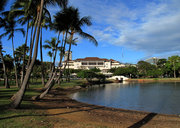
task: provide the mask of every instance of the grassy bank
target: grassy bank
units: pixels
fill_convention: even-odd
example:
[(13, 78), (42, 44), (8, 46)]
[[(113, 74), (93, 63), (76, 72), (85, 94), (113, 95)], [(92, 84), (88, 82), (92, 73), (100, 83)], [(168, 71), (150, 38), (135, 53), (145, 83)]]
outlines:
[(144, 82), (142, 81), (147, 82), (145, 81), (149, 82), (151, 81), (154, 82), (152, 81), (166, 82), (180, 82), (180, 78), (139, 78), (137, 79), (130, 79), (127, 81), (131, 81)]
[[(11, 96), (18, 91), (18, 88), (11, 84), (15, 82), (11, 81), (10, 82), (11, 88), (9, 89), (4, 88), (3, 82), (1, 80), (0, 85), (0, 128), (13, 128), (17, 127), (22, 128), (20, 127), (27, 128), (32, 128), (30, 127), (37, 128), (46, 128), (51, 127), (54, 125), (50, 123), (49, 118), (49, 117), (44, 116), (45, 112), (44, 114), (45, 111), (39, 108), (39, 106), (35, 105), (31, 99), (31, 97), (39, 94), (40, 92), (36, 89), (38, 89), (43, 87), (40, 80), (39, 80), (32, 82), (31, 80), (30, 82), (29, 89), (27, 89), (24, 99), (21, 105), (21, 109), (17, 110), (11, 109), (9, 108), (10, 100)], [(61, 83), (61, 86), (57, 85), (54, 86), (56, 87), (69, 88), (83, 84), (86, 81), (82, 80), (74, 80), (70, 82), (65, 82), (65, 81)]]

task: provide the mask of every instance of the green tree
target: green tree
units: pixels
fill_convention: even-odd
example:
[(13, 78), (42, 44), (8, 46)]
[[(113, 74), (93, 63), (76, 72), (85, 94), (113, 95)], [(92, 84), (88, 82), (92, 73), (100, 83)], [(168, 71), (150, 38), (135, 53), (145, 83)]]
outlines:
[[(30, 75), (32, 71), (35, 61), (37, 57), (38, 44), (39, 40), (40, 29), (41, 23), (41, 19), (44, 6), (45, 7), (50, 4), (56, 3), (61, 4), (65, 1), (67, 0), (33, 0), (33, 2), (40, 2), (35, 5), (39, 6), (37, 8), (37, 29), (36, 38), (34, 50), (33, 57), (27, 69), (23, 82), (22, 82), (20, 90), (15, 94), (13, 96), (11, 99), (12, 99), (12, 103), (11, 104), (13, 108), (18, 108), (20, 105), (22, 101), (24, 94), (26, 90)], [(30, 47), (30, 50), (32, 50), (32, 47)]]
[[(16, 28), (17, 26), (17, 21), (15, 21), (15, 17), (14, 16), (10, 16), (9, 13), (9, 11), (7, 11), (3, 13), (5, 17), (4, 18), (6, 21), (6, 25), (4, 27), (5, 31), (6, 32), (2, 34), (1, 37), (9, 35), (8, 36), (8, 40), (9, 40), (11, 39), (12, 43), (13, 55), (14, 59), (15, 57), (14, 41), (14, 33), (16, 32), (20, 32), (24, 35), (25, 33), (23, 28)], [(17, 66), (16, 62), (14, 60), (15, 70), (16, 86), (19, 87), (18, 81)]]
[(150, 63), (143, 61), (139, 61), (137, 64), (138, 71), (140, 76), (148, 77), (146, 76), (148, 76), (147, 72), (150, 70), (152, 70), (155, 66), (150, 64)]
[[(94, 37), (86, 33), (82, 30), (82, 26), (85, 25), (90, 26), (92, 24), (89, 17), (85, 17), (81, 18), (80, 17), (78, 9), (77, 9), (73, 7), (67, 7), (69, 8), (65, 8), (61, 11), (57, 13), (56, 18), (57, 16), (57, 21), (60, 20), (61, 20), (65, 21), (62, 23), (66, 24), (63, 29), (65, 30), (66, 34), (64, 45), (63, 49), (65, 49), (66, 40), (67, 38), (67, 34), (70, 33), (70, 42), (72, 42), (74, 34), (76, 33), (85, 38), (89, 39), (91, 41), (97, 46), (98, 43), (97, 42)], [(54, 77), (56, 76), (56, 70), (54, 74), (51, 78), (47, 83), (45, 86), (47, 89), (37, 98), (43, 98), (50, 90), (50, 89), (55, 85), (51, 83), (54, 83), (55, 83), (59, 80), (57, 79), (54, 81)], [(68, 59), (66, 60), (69, 60), (69, 56), (71, 49), (71, 47), (72, 43), (69, 44), (68, 55)], [(60, 66), (62, 61), (60, 59), (60, 62), (58, 66)], [(61, 19), (58, 18), (61, 17), (64, 16), (64, 18), (63, 19), (59, 18)], [(66, 63), (65, 68), (67, 64), (68, 63)], [(61, 24), (60, 26), (62, 26)]]
[(175, 79), (177, 76), (178, 69), (180, 68), (180, 57), (178, 56), (172, 56), (168, 58), (168, 61), (171, 63), (169, 63), (172, 68), (174, 76)]

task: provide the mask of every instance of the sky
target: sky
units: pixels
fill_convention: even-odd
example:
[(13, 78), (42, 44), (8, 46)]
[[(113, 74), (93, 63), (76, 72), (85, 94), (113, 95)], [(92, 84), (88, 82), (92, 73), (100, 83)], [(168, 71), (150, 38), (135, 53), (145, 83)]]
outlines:
[[(70, 5), (79, 8), (80, 13), (81, 17), (86, 16), (90, 16), (92, 21), (93, 25), (89, 27), (83, 27), (84, 31), (94, 36), (98, 42), (98, 46), (97, 47), (87, 40), (78, 37), (78, 45), (72, 47), (72, 55), (73, 59), (88, 57), (97, 57), (117, 60), (123, 63), (132, 63), (134, 64), (141, 60), (144, 60), (150, 57), (166, 58), (173, 55), (180, 55), (180, 0), (69, 0)], [(11, 41), (7, 41), (7, 37), (2, 39), (4, 49), (7, 53), (12, 54), (12, 50)], [(52, 39), (50, 37), (57, 37), (57, 34), (53, 32), (48, 30), (44, 32), (43, 41)], [(15, 37), (15, 47), (17, 47), (23, 43), (24, 39), (22, 35), (16, 32)], [(47, 7), (53, 16), (59, 9), (58, 7), (51, 7)], [(49, 61), (50, 59), (47, 55), (47, 50), (44, 50), (44, 60)], [(13, 0), (11, 0), (6, 9), (10, 6)], [(0, 33), (4, 32), (1, 28)]]

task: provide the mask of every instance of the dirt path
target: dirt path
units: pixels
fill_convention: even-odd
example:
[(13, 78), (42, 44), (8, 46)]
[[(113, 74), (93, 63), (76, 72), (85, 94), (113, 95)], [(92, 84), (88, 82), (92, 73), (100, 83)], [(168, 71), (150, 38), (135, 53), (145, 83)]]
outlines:
[(78, 91), (74, 89), (58, 89), (54, 90), (42, 100), (34, 103), (40, 106), (48, 112), (48, 116), (52, 122), (53, 120), (54, 128), (104, 128), (108, 127), (113, 128), (141, 128), (139, 127), (146, 128), (180, 128), (180, 117), (172, 115), (164, 115), (153, 113), (140, 112), (136, 111), (132, 111), (120, 109), (109, 108), (101, 106), (92, 105), (78, 102), (69, 98), (68, 95), (69, 94), (76, 91)]

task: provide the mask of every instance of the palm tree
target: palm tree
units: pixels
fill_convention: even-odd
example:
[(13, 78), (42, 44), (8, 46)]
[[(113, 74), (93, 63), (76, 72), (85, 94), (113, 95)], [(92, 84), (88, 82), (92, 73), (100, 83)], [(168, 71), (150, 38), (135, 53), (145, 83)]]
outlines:
[(4, 83), (6, 88), (10, 88), (8, 81), (8, 78), (6, 70), (6, 66), (4, 61), (4, 57), (2, 51), (3, 47), (2, 49), (2, 42), (0, 40), (0, 57), (3, 65), (4, 77)]
[(32, 2), (31, 0), (30, 1), (26, 1), (20, 0), (22, 1), (17, 0), (16, 1), (12, 7), (11, 11), (10, 12), (11, 15), (15, 15), (17, 17), (22, 17), (17, 21), (22, 25), (23, 25), (27, 23), (26, 34), (25, 42), (25, 46), (23, 50), (24, 54), (23, 52), (23, 62), (22, 69), (21, 82), (21, 84), (24, 78), (25, 72), (25, 63), (26, 49), (25, 49), (27, 45), (28, 35), (29, 29), (30, 25), (29, 27), (30, 22), (33, 18), (33, 13), (34, 15), (35, 11), (33, 7)]
[(53, 39), (52, 37), (50, 41), (48, 40), (45, 41), (46, 44), (44, 45), (43, 46), (44, 49), (49, 49), (52, 54), (52, 57), (54, 57), (55, 52), (56, 48), (56, 44), (57, 38), (53, 37)]
[[(97, 46), (98, 43), (97, 43), (96, 39), (92, 36), (84, 32), (83, 31), (81, 27), (84, 25), (90, 26), (92, 24), (89, 17), (86, 17), (80, 18), (78, 9), (73, 7), (67, 7), (69, 8), (64, 8), (63, 10), (58, 13), (57, 13), (56, 17), (57, 19), (55, 20), (59, 20), (59, 18), (63, 24), (64, 23), (64, 30), (66, 31), (66, 35), (68, 33), (70, 33), (70, 41), (68, 53), (68, 59), (66, 60), (69, 60), (69, 54), (71, 50), (71, 47), (74, 34), (76, 33), (83, 37), (88, 39), (94, 43)], [(47, 83), (45, 87), (47, 87), (45, 91), (35, 98), (43, 98), (51, 89), (54, 85), (54, 77), (56, 76), (56, 70), (54, 74), (51, 78)], [(63, 15), (66, 19), (62, 19), (57, 16), (63, 17), (61, 16)], [(67, 36), (66, 36), (64, 44), (65, 44), (66, 44)], [(62, 65), (61, 64), (61, 59), (60, 62), (58, 66)], [(57, 78), (55, 81), (57, 82), (58, 80)], [(65, 21), (63, 22), (62, 21), (62, 20)], [(67, 66), (67, 61), (66, 64)], [(65, 49), (65, 45), (64, 46)]]
[[(51, 3), (55, 3), (55, 2), (59, 4), (61, 4), (65, 1), (68, 1), (66, 0), (33, 0), (33, 2), (40, 1), (38, 5), (39, 5), (37, 9), (37, 29), (36, 38), (34, 50), (33, 57), (30, 64), (27, 69), (23, 82), (22, 82), (20, 90), (15, 94), (13, 95), (11, 104), (13, 108), (18, 108), (20, 105), (22, 101), (24, 94), (26, 90), (30, 75), (32, 71), (35, 61), (37, 57), (37, 52), (39, 39), (40, 29), (41, 24), (41, 20), (43, 9), (45, 6)], [(31, 47), (30, 49), (32, 49)]]
[(44, 68), (43, 57), (42, 46), (43, 48), (42, 44), (42, 40), (43, 36), (42, 31), (44, 27), (46, 29), (50, 26), (51, 22), (51, 18), (50, 13), (46, 10), (44, 10), (42, 18), (41, 28), (40, 33), (40, 50), (41, 64), (41, 73), (42, 85), (45, 86), (45, 79)]
[(17, 22), (15, 21), (15, 17), (11, 16), (9, 16), (9, 11), (7, 11), (3, 13), (5, 17), (6, 18), (4, 18), (6, 22), (6, 26), (4, 27), (5, 31), (6, 32), (2, 34), (1, 37), (9, 35), (8, 36), (8, 40), (10, 40), (11, 38), (12, 43), (13, 55), (14, 59), (15, 71), (16, 85), (18, 88), (19, 86), (18, 81), (17, 66), (15, 61), (15, 57), (14, 44), (14, 32), (21, 32), (24, 36), (25, 34), (24, 29), (22, 28), (16, 28), (17, 26)]

